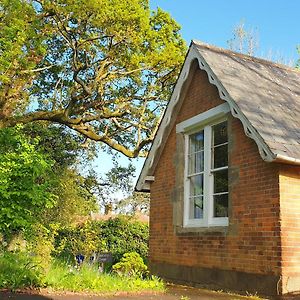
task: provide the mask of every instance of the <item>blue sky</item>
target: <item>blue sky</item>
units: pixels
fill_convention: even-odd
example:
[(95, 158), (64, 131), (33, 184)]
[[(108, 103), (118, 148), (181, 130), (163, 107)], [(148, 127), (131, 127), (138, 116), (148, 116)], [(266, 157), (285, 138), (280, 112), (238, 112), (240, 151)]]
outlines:
[(231, 38), (233, 29), (242, 19), (245, 23), (247, 29), (256, 29), (258, 33), (260, 48), (257, 53), (262, 56), (271, 50), (275, 53), (279, 53), (288, 59), (292, 58), (296, 61), (297, 57), (296, 45), (300, 44), (300, 0), (287, 0), (283, 1), (279, 0), (215, 0), (211, 1), (199, 0), (150, 0), (151, 7), (154, 9), (158, 7), (169, 12), (174, 19), (182, 26), (182, 35), (189, 44), (190, 39), (195, 39), (218, 46), (227, 48), (227, 40)]
[[(258, 56), (266, 56), (271, 51), (275, 57), (282, 57), (287, 61), (292, 60), (296, 62), (298, 55), (296, 48), (300, 43), (300, 0), (226, 0), (215, 0), (211, 1), (199, 0), (150, 0), (150, 4), (153, 9), (159, 7), (169, 12), (174, 19), (180, 24), (182, 28), (181, 32), (184, 39), (189, 43), (191, 39), (195, 39), (221, 47), (228, 48), (227, 41), (232, 38), (232, 34), (234, 27), (242, 21), (244, 21), (246, 29), (250, 30), (253, 29), (258, 33), (259, 44), (259, 48), (257, 52)], [(110, 157), (100, 154), (100, 158), (95, 163), (95, 167), (98, 172), (106, 172), (111, 168)], [(142, 167), (143, 159), (139, 159), (135, 164), (137, 168), (137, 175)], [(125, 165), (128, 160), (121, 157), (121, 160)]]

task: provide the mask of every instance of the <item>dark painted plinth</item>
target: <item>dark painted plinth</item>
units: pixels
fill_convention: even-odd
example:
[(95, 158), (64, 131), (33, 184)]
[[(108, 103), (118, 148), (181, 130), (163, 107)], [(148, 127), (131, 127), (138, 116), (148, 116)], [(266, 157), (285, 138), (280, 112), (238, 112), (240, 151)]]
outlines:
[(171, 264), (150, 262), (150, 268), (152, 273), (172, 282), (185, 284), (193, 286), (202, 285), (209, 285), (234, 291), (257, 293), (263, 295), (270, 295), (274, 296), (278, 294), (277, 285), (280, 277), (273, 274), (268, 274), (264, 275), (260, 274), (254, 274), (227, 270), (213, 269), (207, 268), (186, 266)]

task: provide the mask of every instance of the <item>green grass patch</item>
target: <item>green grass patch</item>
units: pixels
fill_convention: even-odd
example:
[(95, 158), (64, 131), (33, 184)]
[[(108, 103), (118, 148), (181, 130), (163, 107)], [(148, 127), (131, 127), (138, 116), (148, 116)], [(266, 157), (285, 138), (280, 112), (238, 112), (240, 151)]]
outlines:
[(5, 288), (13, 290), (17, 289), (26, 288), (33, 288), (43, 286), (44, 282), (44, 278), (42, 270), (34, 259), (34, 258), (26, 253), (22, 252), (15, 253), (5, 252), (0, 252), (0, 288)]
[(121, 276), (111, 273), (101, 273), (95, 265), (84, 264), (78, 269), (59, 260), (53, 260), (47, 270), (42, 269), (34, 257), (24, 252), (13, 253), (0, 251), (0, 288), (13, 290), (25, 288), (36, 288), (45, 287), (54, 290), (60, 290), (74, 292), (89, 292), (103, 294), (109, 293), (124, 292), (165, 291), (165, 286), (163, 281), (156, 277), (143, 278), (135, 276)]
[(138, 277), (133, 277), (119, 276), (111, 274), (100, 273), (98, 269), (94, 266), (88, 265), (83, 265), (80, 270), (62, 263), (57, 262), (52, 264), (46, 275), (45, 281), (47, 286), (56, 290), (60, 290), (76, 292), (88, 292), (105, 293), (128, 292), (155, 291), (164, 291), (165, 287), (163, 281), (162, 281), (156, 277), (152, 277), (147, 279), (143, 279)]

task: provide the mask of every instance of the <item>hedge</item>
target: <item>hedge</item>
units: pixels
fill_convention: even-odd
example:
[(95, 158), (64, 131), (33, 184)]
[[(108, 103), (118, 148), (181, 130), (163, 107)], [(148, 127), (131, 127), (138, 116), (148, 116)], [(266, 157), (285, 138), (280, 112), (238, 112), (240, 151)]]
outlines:
[(55, 238), (55, 250), (54, 255), (58, 257), (71, 257), (75, 258), (76, 255), (81, 254), (87, 257), (92, 255), (93, 253), (106, 252), (111, 252), (113, 256), (113, 262), (117, 262), (126, 252), (138, 252), (143, 258), (145, 262), (147, 260), (148, 252), (149, 226), (147, 224), (127, 216), (120, 216), (112, 219), (96, 221), (89, 221), (75, 226), (59, 229)]

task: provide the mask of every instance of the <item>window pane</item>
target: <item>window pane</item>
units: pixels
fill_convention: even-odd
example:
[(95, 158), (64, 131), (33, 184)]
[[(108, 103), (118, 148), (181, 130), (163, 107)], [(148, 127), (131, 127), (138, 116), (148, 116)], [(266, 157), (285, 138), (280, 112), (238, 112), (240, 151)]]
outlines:
[(203, 130), (199, 132), (194, 134), (190, 135), (190, 141), (189, 154), (194, 153), (198, 151), (200, 151), (204, 149), (204, 132)]
[(213, 173), (214, 175), (214, 193), (227, 192), (228, 192), (228, 169), (224, 169), (226, 170), (217, 171)]
[(189, 174), (193, 174), (203, 172), (204, 168), (204, 151), (200, 151), (193, 154), (190, 154), (189, 159)]
[(222, 194), (220, 195), (214, 195), (214, 217), (228, 217), (228, 194)]
[(203, 195), (203, 175), (201, 174), (202, 175), (197, 175), (190, 178), (190, 196), (196, 196)]
[(226, 166), (228, 166), (228, 144), (227, 144), (213, 148), (213, 164), (212, 168), (218, 168)]
[(213, 133), (213, 146), (214, 146), (225, 143), (228, 141), (227, 132), (227, 121), (226, 121), (219, 124), (215, 125), (212, 127)]
[(203, 197), (201, 196), (197, 197), (191, 197), (190, 200), (190, 207), (189, 218), (192, 219), (202, 219), (203, 217)]

